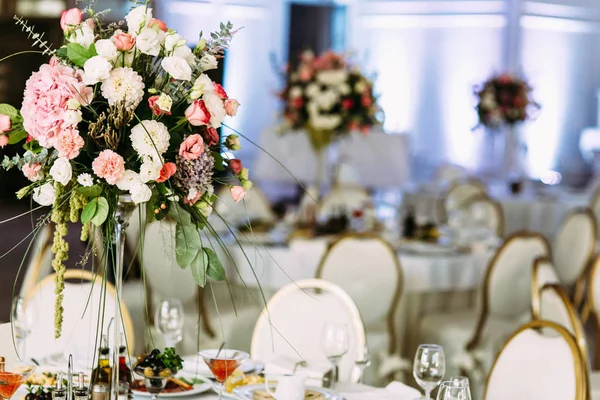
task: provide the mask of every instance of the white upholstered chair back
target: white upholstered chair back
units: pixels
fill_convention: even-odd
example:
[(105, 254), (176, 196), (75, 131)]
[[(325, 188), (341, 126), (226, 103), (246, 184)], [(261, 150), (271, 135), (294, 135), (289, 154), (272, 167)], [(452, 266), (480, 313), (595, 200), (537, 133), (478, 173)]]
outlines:
[(323, 257), (317, 271), (317, 277), (334, 283), (346, 291), (358, 306), (366, 326), (372, 325), (382, 320), (387, 320), (390, 337), (390, 352), (394, 352), (396, 339), (394, 316), (402, 293), (403, 278), (402, 271), (398, 258), (391, 246), (380, 237), (365, 235), (348, 235), (334, 242)]
[(235, 225), (241, 222), (249, 220), (258, 220), (271, 223), (276, 222), (276, 217), (271, 208), (269, 200), (263, 191), (255, 185), (246, 195), (242, 201), (236, 203), (232, 198), (228, 187), (224, 187), (216, 193), (217, 199), (214, 205), (215, 214), (211, 217), (215, 222), (215, 226), (219, 225), (220, 217)]
[[(115, 315), (116, 295), (114, 287), (109, 283), (102, 284), (102, 277), (87, 271), (76, 269), (66, 270), (63, 296), (64, 317), (62, 325), (62, 336), (55, 340), (54, 319), (55, 291), (55, 274), (49, 275), (38, 284), (27, 296), (28, 306), (32, 308), (35, 322), (31, 333), (25, 340), (26, 345), (27, 357), (41, 358), (56, 354), (72, 353), (77, 362), (92, 367), (94, 355), (97, 351), (100, 339), (100, 332), (106, 333), (111, 319), (115, 317), (115, 324), (121, 318)], [(134, 349), (134, 339), (133, 326), (128, 310), (121, 301), (121, 315), (127, 342), (129, 349)], [(113, 343), (112, 332), (109, 332), (109, 340)], [(100, 308), (104, 305), (104, 313)]]
[(502, 207), (500, 203), (491, 199), (485, 195), (476, 195), (466, 201), (466, 205), (465, 206), (472, 218), (477, 218), (478, 222), (480, 220), (485, 221), (485, 227), (495, 234), (496, 237), (500, 238), (504, 236), (504, 215)]
[[(591, 267), (589, 276), (587, 282), (587, 303), (584, 309), (584, 313), (592, 313), (600, 327), (600, 256), (597, 256), (594, 261)], [(583, 316), (584, 322), (587, 316)]]
[(27, 266), (20, 291), (20, 296), (25, 297), (31, 291), (40, 280), (49, 275), (52, 271), (52, 264), (53, 254), (51, 250), (52, 244), (53, 229), (51, 224), (47, 224), (40, 229), (34, 239), (29, 249)]
[(444, 205), (447, 212), (453, 210), (464, 207), (465, 204), (471, 199), (476, 196), (486, 196), (486, 187), (480, 182), (473, 179), (469, 179), (467, 180), (458, 180), (453, 182), (444, 197)]
[(562, 284), (570, 286), (576, 283), (576, 281), (582, 277), (596, 248), (596, 244), (597, 226), (595, 217), (592, 211), (588, 208), (580, 208), (572, 211), (566, 216), (558, 230), (552, 246), (553, 258), (556, 270)]
[(547, 284), (555, 284), (559, 283), (558, 276), (549, 257), (540, 257), (533, 261), (532, 271), (531, 288), (532, 310), (532, 314), (535, 318), (540, 315), (540, 290)]
[(453, 181), (466, 178), (468, 174), (465, 168), (461, 166), (454, 164), (445, 163), (439, 166), (436, 170), (434, 176), (434, 180), (439, 183), (444, 184), (448, 184)]
[(484, 400), (526, 399), (535, 400), (585, 400), (587, 382), (581, 354), (574, 337), (569, 333), (567, 329), (553, 322), (542, 320), (535, 320), (521, 327), (510, 337), (499, 354), (488, 377)]
[(317, 279), (307, 279), (288, 284), (277, 292), (270, 300), (258, 319), (252, 337), (251, 358), (267, 363), (281, 356), (299, 360), (327, 362), (321, 348), (321, 335), (324, 325), (329, 322), (346, 324), (349, 329), (349, 350), (340, 362), (340, 381), (347, 381), (351, 380), (355, 360), (361, 357), (366, 343), (364, 326), (358, 309), (352, 299), (342, 288), (328, 281)]
[[(589, 205), (590, 208), (593, 212), (596, 218), (596, 222), (600, 222), (600, 174), (595, 180), (592, 194), (590, 198)], [(600, 224), (598, 224), (598, 228), (600, 229)]]

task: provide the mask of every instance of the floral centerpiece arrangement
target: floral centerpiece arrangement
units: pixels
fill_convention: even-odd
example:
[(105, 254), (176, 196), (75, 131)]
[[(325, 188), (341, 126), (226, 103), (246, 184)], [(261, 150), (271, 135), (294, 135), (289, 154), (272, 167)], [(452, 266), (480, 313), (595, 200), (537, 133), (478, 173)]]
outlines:
[(496, 128), (505, 125), (511, 125), (527, 120), (533, 110), (539, 109), (539, 105), (530, 99), (531, 87), (524, 80), (512, 75), (507, 74), (503, 74), (498, 76), (493, 77), (485, 82), (481, 88), (476, 88), (475, 93), (479, 101), (476, 107), (480, 123), (487, 127)]
[(284, 123), (281, 129), (284, 133), (294, 129), (303, 129), (308, 133), (311, 144), (316, 151), (326, 147), (333, 141), (353, 131), (359, 130), (366, 135), (370, 128), (380, 122), (376, 119), (380, 112), (373, 90), (373, 83), (363, 75), (357, 67), (349, 64), (343, 55), (328, 51), (317, 57), (310, 51), (304, 51), (301, 56), (299, 64), (296, 69), (288, 71), (286, 86), (280, 95), (285, 103), (283, 115)]
[[(216, 68), (234, 32), (230, 23), (220, 25), (220, 31), (198, 41), (192, 50), (186, 40), (162, 21), (154, 18), (148, 1), (132, 9), (125, 18), (126, 25), (103, 23), (104, 12), (96, 12), (89, 7), (83, 10), (75, 8), (63, 12), (60, 21), (66, 43), (55, 51), (24, 19), (15, 19), (49, 58), (27, 81), (21, 110), (6, 104), (0, 105), (0, 145), (21, 144), (25, 152), (12, 158), (5, 157), (1, 164), (4, 169), (18, 168), (32, 183), (17, 192), (18, 199), (29, 195), (42, 206), (51, 206), (51, 211), (37, 226), (38, 231), (49, 219), (55, 224), (53, 268), (56, 272), (56, 337), (61, 335), (63, 279), (69, 246), (64, 239), (69, 221), (82, 223), (81, 239), (86, 239), (93, 226), (100, 228), (106, 243), (114, 242), (115, 216), (123, 196), (131, 203), (144, 205), (148, 220), (159, 220), (169, 215), (176, 220), (176, 259), (181, 268), (189, 267), (196, 282), (203, 287), (208, 277), (221, 280), (225, 274), (216, 254), (207, 243), (202, 244), (199, 233), (202, 228), (214, 233), (207, 220), (215, 200), (214, 185), (227, 185), (234, 201), (240, 201), (252, 184), (241, 161), (222, 155), (240, 148), (239, 137), (233, 134), (224, 137), (217, 131), (227, 118), (235, 116), (239, 103), (228, 95), (222, 86), (212, 81), (204, 72)], [(106, 252), (104, 260), (112, 257)]]

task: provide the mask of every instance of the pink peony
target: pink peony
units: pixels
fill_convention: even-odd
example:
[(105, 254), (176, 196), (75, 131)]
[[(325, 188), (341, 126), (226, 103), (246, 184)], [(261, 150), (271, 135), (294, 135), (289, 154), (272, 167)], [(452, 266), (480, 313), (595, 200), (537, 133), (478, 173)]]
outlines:
[(175, 174), (176, 170), (176, 164), (175, 164), (171, 162), (166, 162), (162, 167), (160, 171), (160, 175), (156, 182), (160, 183), (165, 181)]
[(237, 159), (233, 159), (229, 160), (229, 167), (233, 174), (237, 175), (241, 172), (243, 167), (242, 164), (241, 160)]
[(161, 20), (154, 18), (152, 18), (148, 25), (149, 28), (156, 28), (164, 32), (167, 32), (168, 30), (165, 22)]
[(229, 99), (225, 101), (224, 106), (226, 112), (228, 116), (234, 116), (237, 114), (237, 110), (239, 106), (240, 105), (238, 101), (234, 99)]
[(9, 141), (9, 137), (6, 135), (0, 135), (0, 147), (3, 148), (7, 145)]
[(210, 121), (211, 116), (207, 109), (203, 100), (196, 100), (185, 110), (185, 115), (192, 126), (198, 126), (207, 125)]
[(81, 23), (82, 19), (82, 11), (77, 8), (70, 8), (72, 9), (62, 11), (60, 22), (61, 29), (64, 31), (68, 31)]
[(31, 164), (24, 164), (22, 168), (22, 171), (25, 177), (32, 182), (38, 181), (42, 178), (41, 169), (41, 165), (39, 164), (29, 165)]
[(24, 129), (44, 147), (49, 148), (54, 146), (54, 139), (65, 126), (65, 114), (68, 109), (68, 102), (73, 99), (84, 105), (89, 104), (93, 97), (93, 91), (91, 87), (87, 87), (82, 81), (81, 73), (76, 71), (69, 67), (60, 64), (53, 66), (44, 63), (38, 72), (34, 72), (27, 81), (21, 111)]
[(218, 132), (214, 127), (210, 126), (204, 131), (204, 133), (203, 137), (207, 146), (213, 146), (219, 143), (220, 141), (220, 137)]
[(114, 184), (123, 177), (125, 170), (125, 163), (123, 157), (111, 150), (103, 150), (92, 163), (92, 167), (93, 171), (98, 177), (106, 179), (107, 183)]
[(199, 158), (203, 154), (204, 150), (204, 142), (202, 136), (198, 134), (192, 134), (185, 139), (181, 144), (179, 150), (179, 155), (188, 160), (194, 160)]
[(239, 186), (232, 186), (230, 189), (230, 193), (232, 198), (235, 202), (239, 202), (245, 197), (246, 193), (245, 189), (243, 187)]
[(10, 117), (6, 115), (0, 114), (0, 134), (7, 132), (11, 130), (12, 124)]
[(229, 97), (228, 96), (221, 84), (215, 83), (213, 83), (213, 91), (220, 99), (225, 100)]
[(114, 43), (118, 50), (123, 51), (128, 51), (132, 49), (136, 41), (135, 37), (128, 33), (118, 33), (112, 37)]
[(84, 145), (84, 141), (76, 129), (65, 129), (60, 132), (54, 139), (54, 147), (59, 151), (59, 157), (64, 157), (68, 159), (72, 159), (76, 158), (79, 154), (81, 149)]

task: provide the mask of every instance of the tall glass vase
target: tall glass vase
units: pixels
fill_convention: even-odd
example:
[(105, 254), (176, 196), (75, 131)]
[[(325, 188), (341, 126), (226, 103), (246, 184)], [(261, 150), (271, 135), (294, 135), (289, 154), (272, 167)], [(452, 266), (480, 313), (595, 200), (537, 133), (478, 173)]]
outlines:
[(120, 385), (119, 384), (119, 352), (122, 322), (121, 317), (122, 314), (120, 306), (122, 297), (124, 250), (126, 234), (126, 230), (129, 224), (129, 220), (136, 206), (129, 194), (121, 194), (119, 197), (117, 207), (115, 214), (114, 228), (114, 265), (116, 301), (115, 302), (115, 322), (113, 325), (113, 347), (112, 358), (111, 399), (116, 400), (119, 398)]
[(517, 193), (521, 191), (522, 187), (521, 187), (525, 177), (525, 162), (526, 148), (516, 127), (514, 124), (506, 126), (505, 139), (504, 166), (505, 176), (509, 183), (512, 192)]

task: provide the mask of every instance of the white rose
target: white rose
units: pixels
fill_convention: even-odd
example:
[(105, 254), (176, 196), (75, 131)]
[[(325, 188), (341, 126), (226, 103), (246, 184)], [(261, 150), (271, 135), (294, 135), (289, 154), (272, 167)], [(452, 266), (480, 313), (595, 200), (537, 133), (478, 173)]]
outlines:
[(318, 104), (314, 101), (311, 101), (307, 103), (307, 111), (309, 115), (318, 115), (319, 113), (319, 108)]
[(183, 59), (178, 57), (170, 56), (171, 57), (166, 57), (162, 60), (161, 65), (165, 71), (171, 75), (175, 79), (179, 80), (190, 81), (192, 77), (192, 70), (187, 61)]
[(210, 54), (205, 54), (200, 60), (200, 64), (202, 68), (203, 71), (212, 70), (212, 69), (216, 69), (218, 65), (218, 61), (215, 56), (214, 56)]
[(150, 28), (144, 27), (136, 38), (136, 46), (143, 54), (147, 54), (153, 56), (158, 56), (160, 52), (161, 48), (162, 37), (164, 37), (164, 32)]
[(94, 42), (95, 36), (93, 28), (83, 21), (75, 30), (69, 39), (72, 43), (73, 42), (77, 43), (87, 48)]
[(343, 70), (328, 70), (319, 72), (316, 77), (317, 81), (321, 82), (321, 83), (333, 86), (338, 86), (347, 81), (347, 75), (346, 71), (342, 69)]
[(83, 82), (87, 85), (92, 85), (109, 78), (112, 65), (104, 58), (100, 56), (95, 56), (85, 61), (84, 67)]
[(152, 195), (152, 192), (149, 186), (143, 183), (134, 184), (130, 190), (131, 198), (134, 203), (137, 204), (143, 203), (149, 201)]
[(320, 89), (319, 86), (313, 83), (314, 84), (309, 84), (306, 89), (306, 95), (309, 97), (314, 97), (320, 93)]
[(110, 61), (114, 60), (118, 57), (119, 53), (114, 43), (109, 39), (102, 39), (95, 42), (96, 51), (98, 55)]
[(302, 88), (298, 86), (295, 86), (291, 88), (289, 92), (289, 98), (292, 99), (301, 97), (303, 92), (302, 93)]
[(130, 170), (126, 170), (123, 176), (120, 180), (116, 182), (118, 189), (125, 191), (129, 191), (134, 185), (141, 183), (140, 179), (139, 174), (134, 171)]
[(346, 83), (343, 83), (337, 87), (337, 91), (342, 95), (346, 95), (350, 94), (351, 90), (350, 86)]
[(165, 38), (165, 42), (164, 44), (167, 55), (172, 55), (172, 53), (176, 48), (181, 47), (187, 47), (187, 41), (180, 35), (176, 33), (171, 33), (173, 34), (168, 34)]
[(491, 93), (487, 92), (482, 96), (481, 100), (481, 104), (484, 108), (489, 109), (493, 109), (497, 107), (497, 103), (496, 103), (494, 95)]
[(339, 97), (337, 93), (331, 90), (327, 90), (320, 93), (315, 99), (316, 102), (322, 110), (329, 110), (339, 101)]
[(80, 110), (68, 110), (64, 112), (63, 120), (64, 122), (63, 126), (66, 127), (70, 127), (75, 126), (80, 122), (82, 121), (82, 114)]
[(213, 91), (214, 86), (212, 80), (205, 74), (201, 74), (195, 81), (191, 91), (190, 98), (195, 100), (201, 97), (204, 92), (208, 92)]
[(64, 187), (68, 184), (72, 177), (72, 168), (70, 163), (68, 159), (63, 157), (58, 157), (54, 162), (49, 172), (52, 177), (55, 181), (61, 183)]
[(48, 206), (52, 205), (55, 201), (56, 197), (56, 191), (51, 183), (47, 183), (43, 185), (35, 188), (34, 187), (33, 194), (33, 200), (42, 206)]
[(141, 167), (139, 176), (142, 183), (147, 183), (151, 181), (156, 181), (160, 177), (161, 163), (156, 163), (151, 160), (147, 160), (143, 162)]
[(219, 128), (226, 115), (226, 111), (222, 100), (218, 96), (211, 92), (208, 92), (203, 95), (204, 104), (211, 115), (210, 124), (215, 128)]
[(360, 81), (356, 83), (354, 88), (356, 93), (362, 93), (367, 89), (367, 85), (365, 81)]
[(146, 5), (142, 5), (133, 9), (129, 12), (125, 18), (128, 28), (128, 32), (135, 36), (139, 33), (142, 28), (146, 27), (152, 18), (152, 8), (147, 7)]
[(161, 111), (166, 112), (170, 112), (171, 110), (172, 105), (173, 101), (171, 97), (165, 93), (161, 93), (161, 94), (155, 104), (156, 104)]

